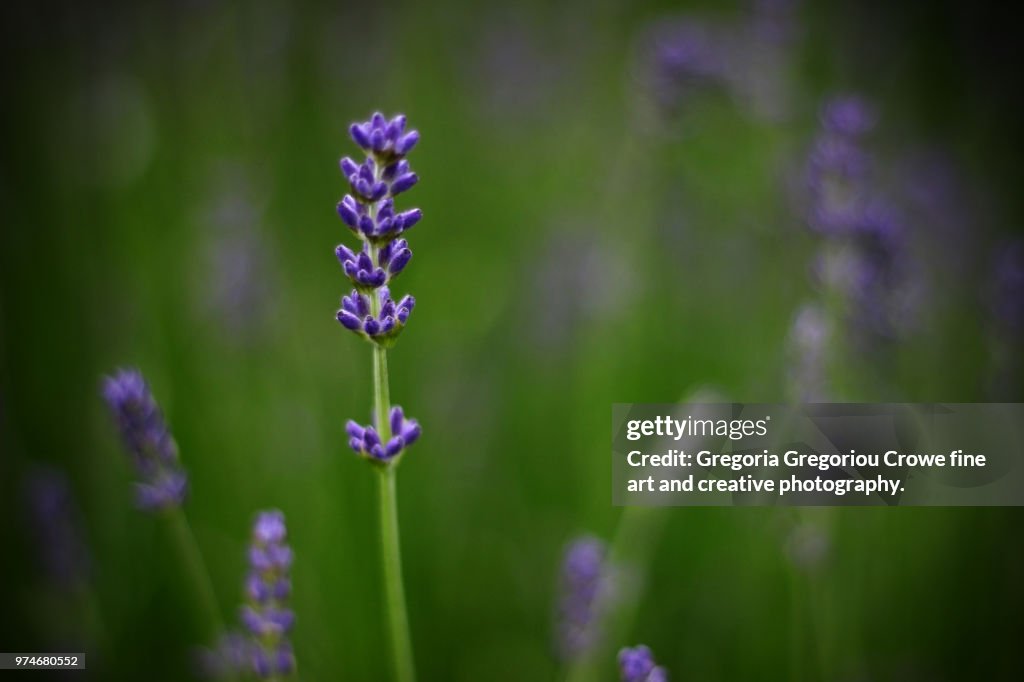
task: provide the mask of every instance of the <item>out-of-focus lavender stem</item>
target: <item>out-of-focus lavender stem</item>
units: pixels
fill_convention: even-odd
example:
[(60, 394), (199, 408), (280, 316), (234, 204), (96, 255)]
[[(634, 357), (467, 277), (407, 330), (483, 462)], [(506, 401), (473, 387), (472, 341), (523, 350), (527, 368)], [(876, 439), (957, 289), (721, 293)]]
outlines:
[(164, 516), (174, 538), (189, 577), (198, 596), (204, 613), (204, 621), (208, 629), (207, 635), (211, 641), (224, 631), (223, 623), (211, 579), (201, 552), (184, 512), (178, 506), (165, 510)]

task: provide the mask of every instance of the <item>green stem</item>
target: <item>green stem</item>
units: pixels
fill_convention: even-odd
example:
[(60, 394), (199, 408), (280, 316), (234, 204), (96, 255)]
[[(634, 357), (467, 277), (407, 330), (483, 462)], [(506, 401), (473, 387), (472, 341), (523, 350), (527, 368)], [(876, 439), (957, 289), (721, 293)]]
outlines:
[(382, 541), (384, 576), (387, 601), (387, 609), (393, 657), (395, 679), (399, 682), (413, 682), (415, 678), (412, 647), (410, 639), (401, 568), (399, 533), (395, 486), (395, 472), (393, 467), (388, 466), (379, 471), (381, 537)]
[[(379, 472), (381, 541), (388, 621), (393, 658), (395, 681), (400, 682), (413, 682), (415, 678), (412, 650), (402, 576), (398, 515), (394, 464), (383, 465)], [(375, 421), (382, 441), (385, 445), (391, 437), (389, 420), (390, 404), (386, 349), (375, 345), (373, 352), (374, 406)], [(380, 305), (375, 296), (371, 296), (371, 307), (375, 316)]]
[(211, 641), (224, 631), (218, 605), (210, 576), (191, 528), (183, 511), (179, 508), (174, 508), (165, 515), (171, 528), (191, 581), (199, 594), (207, 626), (212, 629)]

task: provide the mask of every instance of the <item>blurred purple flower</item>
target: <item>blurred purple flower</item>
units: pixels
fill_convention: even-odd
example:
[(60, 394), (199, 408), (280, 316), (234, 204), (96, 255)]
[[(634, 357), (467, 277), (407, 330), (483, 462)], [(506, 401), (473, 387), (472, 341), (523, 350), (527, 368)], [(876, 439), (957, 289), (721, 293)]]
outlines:
[(592, 647), (599, 636), (597, 629), (600, 608), (607, 591), (607, 548), (601, 540), (588, 536), (575, 539), (567, 548), (563, 560), (560, 578), (560, 599), (558, 607), (558, 648), (560, 656), (565, 660), (576, 659)]
[(194, 294), (197, 306), (233, 343), (246, 343), (259, 339), (266, 330), (275, 308), (275, 291), (274, 252), (261, 228), (263, 210), (258, 198), (266, 193), (254, 188), (243, 171), (225, 166), (210, 184), (216, 188), (198, 219), (203, 228), (203, 256), (199, 263), (202, 267)]
[(845, 302), (850, 323), (861, 341), (873, 339), (894, 339), (912, 328), (919, 316), (923, 292), (922, 282), (911, 254), (906, 227), (892, 202), (883, 198), (869, 173), (871, 159), (864, 146), (864, 136), (877, 123), (877, 115), (871, 106), (856, 95), (845, 95), (828, 100), (822, 108), (820, 130), (811, 150), (807, 166), (809, 196), (808, 225), (825, 238), (815, 264), (817, 281)]
[(813, 230), (830, 235), (843, 234), (855, 229), (863, 219), (869, 198), (869, 173), (871, 160), (863, 145), (862, 137), (874, 124), (874, 115), (863, 101), (854, 96), (846, 95), (827, 101), (822, 110), (820, 131), (812, 146), (807, 163), (807, 181), (810, 201), (808, 223)]
[(576, 226), (555, 228), (535, 258), (528, 262), (529, 274), (533, 295), (525, 299), (530, 309), (522, 314), (530, 314), (529, 332), (537, 344), (548, 349), (567, 348), (584, 325), (611, 319), (622, 312), (625, 301), (635, 294), (637, 287), (636, 275), (628, 258), (615, 251), (599, 235)]
[(42, 566), (50, 581), (64, 589), (72, 589), (82, 584), (90, 572), (90, 560), (82, 533), (80, 513), (75, 504), (70, 484), (65, 475), (56, 469), (40, 468), (30, 472), (25, 481), (25, 490), (33, 541), (37, 547)]
[(288, 607), (291, 590), (290, 571), (293, 559), (293, 552), (286, 542), (287, 534), (283, 512), (276, 510), (260, 512), (254, 522), (249, 557), (250, 572), (245, 581), (246, 605), (241, 608), (240, 621), (251, 637), (247, 648), (237, 639), (229, 640), (233, 645), (230, 653), (247, 658), (247, 665), (257, 676), (264, 678), (291, 674), (295, 669), (295, 658), (288, 636), (295, 622), (294, 612)]
[(619, 652), (618, 659), (622, 682), (667, 682), (668, 678), (667, 671), (663, 668), (656, 665), (651, 651), (647, 646), (640, 645), (632, 648), (624, 648)]
[(152, 511), (181, 505), (187, 490), (187, 477), (179, 462), (177, 447), (160, 410), (140, 372), (135, 369), (119, 369), (114, 376), (104, 378), (103, 394), (121, 434), (123, 442), (131, 457), (140, 481), (136, 484), (137, 502), (141, 509)]
[(855, 138), (870, 132), (873, 128), (877, 119), (876, 113), (866, 101), (855, 95), (841, 95), (833, 98), (826, 103), (821, 115), (822, 128), (826, 133), (851, 138)]
[(641, 39), (643, 68), (656, 102), (664, 112), (675, 112), (693, 96), (702, 93), (730, 88), (734, 74), (732, 46), (736, 45), (732, 28), (696, 19), (685, 18), (673, 20), (662, 20), (653, 25)]

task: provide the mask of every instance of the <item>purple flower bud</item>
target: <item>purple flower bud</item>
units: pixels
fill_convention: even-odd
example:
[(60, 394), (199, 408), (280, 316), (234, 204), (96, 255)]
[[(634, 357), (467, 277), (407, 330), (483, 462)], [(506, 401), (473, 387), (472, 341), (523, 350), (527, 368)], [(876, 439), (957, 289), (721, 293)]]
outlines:
[(404, 443), (401, 437), (396, 436), (390, 439), (385, 450), (385, 458), (390, 459), (396, 456), (404, 448)]
[(667, 682), (667, 672), (662, 668), (656, 666), (651, 652), (648, 647), (641, 645), (633, 648), (625, 648), (620, 651), (618, 658), (622, 682)]
[(370, 145), (373, 150), (377, 152), (383, 151), (387, 141), (383, 130), (379, 129), (375, 129), (370, 136)]
[(389, 416), (389, 423), (391, 431), (394, 434), (400, 433), (404, 419), (404, 410), (398, 405), (392, 407)]
[(406, 420), (397, 431), (401, 436), (404, 441), (406, 446), (412, 445), (419, 437), (421, 433), (421, 428), (417, 421), (413, 420)]
[(337, 206), (337, 212), (345, 224), (352, 228), (357, 228), (360, 218), (355, 205), (356, 201), (347, 194)]
[(388, 140), (393, 143), (397, 140), (404, 130), (406, 121), (406, 117), (403, 115), (397, 115), (388, 123), (385, 134)]
[(337, 313), (337, 319), (345, 328), (355, 332), (360, 329), (361, 325), (360, 319), (349, 312), (345, 310), (339, 310)]
[(365, 150), (370, 150), (370, 139), (365, 124), (352, 123), (349, 129), (350, 135), (356, 144)]
[(281, 675), (289, 675), (295, 670), (295, 661), (293, 652), (290, 644), (285, 641), (278, 649), (275, 656), (275, 660), (276, 672)]
[(395, 150), (397, 154), (404, 155), (410, 152), (418, 142), (420, 137), (418, 131), (414, 130), (401, 137), (395, 144)]
[(104, 378), (103, 395), (121, 432), (122, 440), (131, 457), (141, 481), (136, 485), (136, 500), (141, 509), (154, 510), (180, 505), (187, 493), (187, 477), (180, 465), (176, 446), (162, 415), (140, 372), (134, 369), (121, 369), (112, 377)]
[(388, 266), (388, 272), (393, 276), (400, 273), (412, 258), (412, 252), (409, 248), (404, 248), (395, 255), (391, 260)]
[(408, 190), (418, 182), (418, 176), (414, 173), (407, 173), (396, 178), (391, 185), (390, 191), (392, 197), (396, 196), (401, 193)]
[(398, 220), (400, 221), (403, 231), (408, 230), (420, 221), (422, 217), (422, 211), (417, 208), (403, 212), (398, 216)]
[(341, 171), (346, 178), (350, 178), (359, 174), (360, 170), (360, 166), (357, 164), (350, 158), (346, 156), (339, 161)]

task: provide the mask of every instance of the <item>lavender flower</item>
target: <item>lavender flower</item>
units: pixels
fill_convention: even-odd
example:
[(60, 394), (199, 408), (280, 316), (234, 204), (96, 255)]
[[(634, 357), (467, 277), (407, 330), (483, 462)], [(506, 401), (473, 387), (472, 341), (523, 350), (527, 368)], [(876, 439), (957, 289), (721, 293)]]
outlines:
[(345, 272), (356, 288), (342, 300), (336, 316), (341, 325), (374, 344), (372, 357), (374, 390), (373, 425), (364, 427), (350, 420), (346, 426), (351, 447), (360, 455), (379, 466), (381, 489), (381, 531), (388, 620), (395, 678), (402, 682), (413, 682), (415, 674), (401, 572), (394, 468), (406, 448), (418, 439), (421, 430), (416, 420), (406, 419), (401, 407), (390, 405), (386, 352), (404, 329), (416, 300), (408, 294), (395, 303), (386, 284), (404, 269), (413, 255), (405, 240), (397, 238), (421, 219), (419, 208), (396, 213), (393, 198), (414, 186), (419, 180), (404, 157), (419, 142), (417, 131), (405, 132), (406, 118), (400, 114), (389, 121), (378, 112), (367, 122), (351, 124), (351, 137), (368, 155), (360, 165), (346, 157), (341, 160), (341, 168), (352, 190), (338, 205), (339, 216), (364, 244), (359, 254), (341, 245), (335, 250)]
[(558, 643), (560, 655), (567, 660), (575, 659), (591, 648), (599, 634), (596, 630), (601, 600), (604, 595), (607, 549), (602, 541), (594, 537), (586, 536), (574, 540), (568, 547), (565, 553), (560, 578), (560, 600), (558, 610)]
[(407, 419), (401, 407), (396, 405), (391, 408), (389, 422), (390, 431), (392, 435), (387, 443), (383, 443), (377, 430), (372, 425), (364, 427), (351, 420), (347, 421), (346, 430), (350, 438), (349, 445), (356, 453), (371, 460), (388, 463), (401, 454), (405, 448), (414, 443), (419, 437), (421, 430), (418, 422), (414, 419)]
[(868, 202), (868, 177), (871, 159), (864, 149), (861, 137), (874, 126), (875, 115), (863, 101), (854, 96), (847, 95), (832, 99), (823, 106), (821, 117), (821, 130), (813, 145), (808, 164), (808, 185), (811, 201), (808, 222), (812, 229), (825, 234), (844, 234), (854, 229), (861, 219)]
[(262, 678), (290, 674), (295, 668), (294, 654), (288, 636), (295, 622), (294, 612), (288, 606), (291, 589), (290, 571), (293, 557), (292, 550), (286, 543), (286, 527), (283, 513), (276, 510), (259, 512), (254, 524), (249, 556), (250, 572), (245, 581), (246, 605), (241, 608), (240, 620), (251, 637), (248, 660), (253, 672)]
[(640, 645), (633, 648), (623, 648), (619, 653), (618, 658), (622, 682), (667, 682), (668, 678), (667, 670), (655, 664), (652, 653), (648, 647)]
[(881, 197), (870, 176), (871, 158), (864, 146), (863, 136), (874, 127), (877, 117), (873, 109), (858, 97), (848, 95), (829, 100), (821, 111), (821, 129), (810, 154), (808, 169), (810, 201), (808, 220), (810, 227), (825, 238), (815, 264), (815, 274), (819, 283), (845, 305), (847, 315), (861, 341), (889, 340), (896, 338), (912, 326), (916, 320), (922, 292), (915, 262), (911, 259), (904, 225), (891, 204)]
[(684, 18), (677, 20), (662, 20), (656, 23), (641, 40), (645, 54), (642, 59), (645, 64), (644, 74), (657, 104), (664, 113), (676, 113), (695, 95), (713, 91), (730, 90), (733, 77), (733, 57), (730, 51), (735, 41), (732, 28), (701, 20)]
[(858, 137), (870, 131), (875, 125), (877, 118), (876, 112), (862, 99), (854, 95), (844, 95), (835, 97), (826, 103), (821, 115), (822, 125), (825, 131), (831, 134), (853, 138)]
[(400, 114), (389, 121), (378, 111), (368, 121), (350, 125), (351, 138), (368, 154), (361, 164), (347, 157), (342, 158), (340, 164), (343, 175), (347, 178), (351, 191), (337, 206), (340, 217), (364, 244), (358, 253), (344, 245), (336, 247), (336, 254), (346, 275), (356, 288), (351, 294), (342, 298), (342, 306), (335, 316), (344, 327), (383, 347), (392, 345), (402, 330), (415, 303), (414, 297), (408, 295), (396, 302), (392, 300), (386, 284), (406, 267), (413, 255), (407, 241), (397, 237), (421, 220), (422, 212), (418, 209), (395, 213), (394, 197), (415, 185), (419, 178), (410, 168), (405, 156), (418, 143), (419, 135), (416, 131), (406, 132), (406, 117)]
[(80, 585), (88, 577), (90, 562), (81, 531), (79, 513), (76, 507), (69, 482), (63, 473), (54, 469), (42, 469), (31, 472), (26, 482), (27, 500), (34, 539), (38, 547), (42, 566), (51, 581), (62, 588), (71, 589)]
[(120, 430), (124, 444), (131, 456), (137, 473), (142, 480), (136, 484), (137, 502), (140, 508), (151, 511), (180, 506), (187, 492), (187, 477), (179, 462), (177, 446), (149, 389), (140, 372), (135, 369), (120, 369), (115, 375), (104, 380), (103, 395)]

